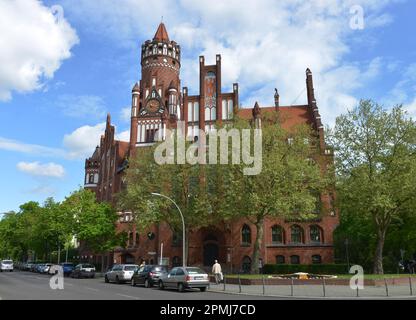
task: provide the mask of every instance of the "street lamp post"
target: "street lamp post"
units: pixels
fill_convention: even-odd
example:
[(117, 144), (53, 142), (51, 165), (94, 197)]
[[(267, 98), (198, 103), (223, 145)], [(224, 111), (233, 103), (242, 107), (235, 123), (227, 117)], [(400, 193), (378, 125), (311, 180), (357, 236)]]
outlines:
[(345, 240), (346, 252), (346, 256), (348, 268), (348, 273), (350, 268), (349, 255), (349, 240), (347, 237)]
[(184, 217), (179, 207), (174, 200), (164, 195), (157, 193), (151, 193), (152, 195), (162, 197), (169, 200), (170, 201), (175, 205), (179, 212), (182, 220), (183, 236), (182, 234), (183, 240), (183, 267), (186, 267), (186, 249), (185, 230), (185, 222)]

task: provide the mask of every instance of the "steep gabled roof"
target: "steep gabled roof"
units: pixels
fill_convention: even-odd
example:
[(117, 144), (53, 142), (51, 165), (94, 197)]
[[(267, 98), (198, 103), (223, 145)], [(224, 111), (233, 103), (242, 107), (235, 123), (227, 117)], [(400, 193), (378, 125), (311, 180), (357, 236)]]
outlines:
[(169, 37), (165, 26), (163, 22), (159, 24), (159, 26), (153, 39), (155, 41), (165, 42), (169, 42)]

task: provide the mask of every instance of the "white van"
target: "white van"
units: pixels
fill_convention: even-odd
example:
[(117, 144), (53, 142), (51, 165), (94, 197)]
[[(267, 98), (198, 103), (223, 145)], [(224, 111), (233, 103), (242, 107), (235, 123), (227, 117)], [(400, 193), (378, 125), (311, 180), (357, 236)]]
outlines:
[(13, 272), (14, 267), (13, 265), (13, 261), (11, 260), (2, 260), (0, 263), (0, 270), (1, 272), (6, 271)]

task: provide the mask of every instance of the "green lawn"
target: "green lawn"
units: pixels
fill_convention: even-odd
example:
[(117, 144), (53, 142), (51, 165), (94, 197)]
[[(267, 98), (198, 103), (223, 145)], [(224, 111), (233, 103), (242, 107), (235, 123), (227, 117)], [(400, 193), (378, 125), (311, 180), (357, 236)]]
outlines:
[[(370, 280), (389, 278), (408, 278), (410, 275), (412, 278), (416, 278), (416, 275), (402, 274), (389, 274), (383, 275), (367, 274), (369, 275), (364, 275), (365, 279), (372, 279)], [(243, 274), (245, 275), (240, 275), (241, 279), (261, 279), (263, 275), (249, 274)], [(354, 275), (343, 274), (342, 275), (338, 275), (336, 276), (340, 279), (349, 279)], [(226, 278), (238, 278), (238, 275), (234, 274), (230, 275), (226, 274)], [(272, 275), (264, 275), (265, 278)]]

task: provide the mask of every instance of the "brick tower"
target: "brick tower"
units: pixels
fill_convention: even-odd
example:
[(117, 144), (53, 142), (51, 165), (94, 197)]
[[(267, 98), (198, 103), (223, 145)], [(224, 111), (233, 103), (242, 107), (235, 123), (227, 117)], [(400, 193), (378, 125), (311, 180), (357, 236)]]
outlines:
[(170, 41), (165, 25), (162, 22), (159, 26), (153, 39), (147, 41), (142, 45), (141, 60), (141, 71), (142, 77), (141, 81), (134, 86), (132, 93), (132, 105), (130, 145), (132, 151), (136, 147), (145, 146), (157, 140), (161, 140), (165, 135), (165, 131), (167, 126), (175, 125), (176, 121), (183, 118), (181, 107), (180, 94), (180, 65), (181, 50), (179, 45), (174, 41)]

